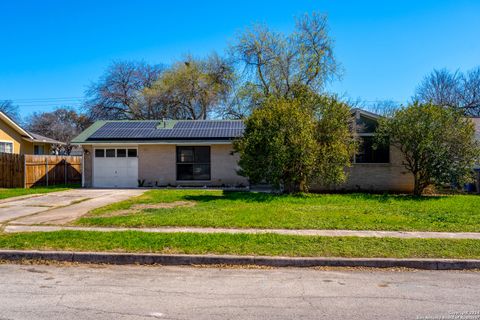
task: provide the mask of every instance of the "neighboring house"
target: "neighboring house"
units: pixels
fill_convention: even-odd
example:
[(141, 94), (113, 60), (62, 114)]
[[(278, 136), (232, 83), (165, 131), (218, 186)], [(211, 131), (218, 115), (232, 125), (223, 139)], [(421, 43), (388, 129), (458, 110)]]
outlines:
[[(135, 187), (140, 186), (248, 186), (248, 179), (238, 175), (238, 154), (233, 154), (232, 141), (242, 135), (244, 127), (242, 121), (224, 120), (185, 120), (173, 121), (150, 120), (148, 121), (98, 121), (73, 140), (72, 144), (82, 145), (84, 152), (84, 186), (89, 187)], [(402, 156), (396, 148), (392, 147), (373, 149), (372, 135), (378, 119), (377, 115), (360, 110), (354, 110), (357, 130), (362, 141), (361, 150), (356, 156), (347, 182), (335, 189), (340, 190), (359, 190), (409, 192), (413, 187), (413, 179), (402, 165)], [(312, 187), (312, 191), (326, 189), (318, 185)]]
[(28, 131), (23, 128), (0, 110), (0, 153), (27, 154), (43, 155), (44, 154), (51, 154), (52, 145), (64, 144), (63, 143)]

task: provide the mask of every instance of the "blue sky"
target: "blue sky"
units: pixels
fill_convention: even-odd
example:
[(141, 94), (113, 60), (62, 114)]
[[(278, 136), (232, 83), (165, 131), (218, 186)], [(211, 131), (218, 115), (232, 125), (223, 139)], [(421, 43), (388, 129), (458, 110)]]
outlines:
[(324, 12), (329, 16), (331, 35), (335, 40), (335, 53), (345, 72), (342, 80), (332, 84), (330, 90), (354, 99), (359, 98), (367, 101), (389, 99), (400, 102), (407, 101), (422, 78), (434, 68), (443, 68), (467, 70), (480, 64), (480, 1), (407, 0), (403, 1), (301, 1), (146, 1), (142, 0), (128, 1), (69, 1), (65, 0), (21, 1), (4, 1), (0, 2), (0, 100), (11, 99), (20, 106), (24, 116), (36, 111), (47, 111), (59, 105), (79, 106), (87, 86), (98, 78), (112, 60), (144, 60), (150, 63), (169, 63), (187, 53), (200, 56), (216, 51), (221, 52), (233, 41), (235, 34), (253, 23), (265, 23), (276, 30), (287, 32), (292, 29), (295, 16), (312, 11)]

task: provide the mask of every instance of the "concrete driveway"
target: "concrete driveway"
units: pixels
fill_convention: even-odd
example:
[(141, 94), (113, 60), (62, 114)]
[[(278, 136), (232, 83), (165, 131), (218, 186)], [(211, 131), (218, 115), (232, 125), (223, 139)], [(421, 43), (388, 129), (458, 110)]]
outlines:
[(136, 189), (73, 189), (65, 191), (57, 192), (27, 197), (7, 199), (0, 201), (0, 224), (8, 223), (25, 225), (38, 224), (58, 225), (65, 224), (74, 220), (87, 213), (93, 209), (143, 194), (146, 190)]

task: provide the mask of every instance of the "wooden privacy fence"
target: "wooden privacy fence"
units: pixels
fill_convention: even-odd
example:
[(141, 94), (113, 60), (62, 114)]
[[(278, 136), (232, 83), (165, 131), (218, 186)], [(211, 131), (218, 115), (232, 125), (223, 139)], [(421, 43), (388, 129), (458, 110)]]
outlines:
[(24, 165), (25, 159), (23, 155), (0, 153), (0, 187), (7, 188), (20, 187), (24, 187)]
[(72, 184), (80, 184), (82, 181), (82, 156), (61, 156), (39, 155), (21, 155), (0, 153), (0, 187), (7, 188), (23, 187), (28, 188), (36, 186), (46, 186)]

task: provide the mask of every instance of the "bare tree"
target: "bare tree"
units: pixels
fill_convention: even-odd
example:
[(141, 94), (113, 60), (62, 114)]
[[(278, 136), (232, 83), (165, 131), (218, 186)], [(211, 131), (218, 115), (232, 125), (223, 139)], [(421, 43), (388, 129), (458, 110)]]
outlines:
[(480, 116), (480, 66), (465, 73), (458, 71), (452, 73), (446, 69), (435, 70), (424, 78), (421, 84), (417, 87), (414, 99), (424, 103), (431, 103), (442, 106), (447, 106), (462, 109), (465, 114), (471, 116)]
[[(243, 72), (243, 94), (232, 101), (237, 103), (243, 102), (252, 104), (244, 109), (248, 110), (261, 105), (264, 99), (269, 96), (284, 97), (290, 97), (295, 95), (296, 89), (306, 87), (315, 92), (321, 91), (325, 84), (339, 75), (339, 66), (333, 54), (333, 42), (328, 33), (327, 16), (322, 14), (314, 13), (310, 15), (303, 15), (296, 20), (295, 31), (287, 35), (275, 32), (262, 25), (257, 25), (246, 30), (238, 36), (237, 40), (230, 48), (230, 54), (233, 60)], [(234, 106), (232, 110), (239, 110), (238, 106)]]
[(141, 62), (137, 62), (119, 61), (112, 64), (106, 71), (97, 83), (92, 84), (86, 93), (87, 99), (84, 107), (92, 119), (150, 119), (157, 118), (158, 115), (151, 101), (143, 98), (142, 91), (152, 85), (162, 73), (163, 67), (156, 65), (151, 65)]
[(260, 102), (264, 97), (262, 93), (257, 90), (258, 88), (252, 83), (243, 83), (237, 79), (232, 84), (231, 95), (227, 97), (224, 104), (217, 111), (218, 116), (225, 119), (230, 119), (239, 120), (244, 119), (252, 113), (255, 108), (260, 106)]
[(476, 68), (469, 71), (463, 75), (461, 84), (460, 99), (462, 103), (461, 107), (467, 112), (465, 113), (476, 116), (480, 116), (480, 66)]
[(67, 145), (62, 147), (67, 154), (70, 154), (73, 146), (69, 142), (84, 130), (91, 124), (91, 120), (86, 115), (78, 114), (74, 109), (67, 107), (62, 108), (59, 108), (51, 112), (35, 113), (29, 117), (27, 127), (29, 131), (63, 142), (67, 143)]
[(7, 115), (8, 116), (15, 121), (20, 122), (21, 118), (19, 112), (19, 108), (18, 106), (13, 104), (14, 103), (10, 100), (4, 100), (0, 101), (0, 111)]
[(214, 54), (205, 59), (196, 59), (190, 56), (186, 58), (184, 62), (178, 62), (164, 72), (154, 84), (150, 88), (146, 88), (143, 95), (145, 100), (151, 101), (162, 114), (163, 117), (178, 119), (205, 119), (216, 113), (218, 106), (222, 104), (230, 92), (234, 75), (233, 67), (224, 59)]
[(379, 100), (375, 101), (372, 103), (365, 103), (359, 102), (359, 106), (363, 109), (382, 116), (389, 116), (393, 115), (395, 111), (399, 109), (402, 106), (398, 102), (388, 99), (385, 100)]

